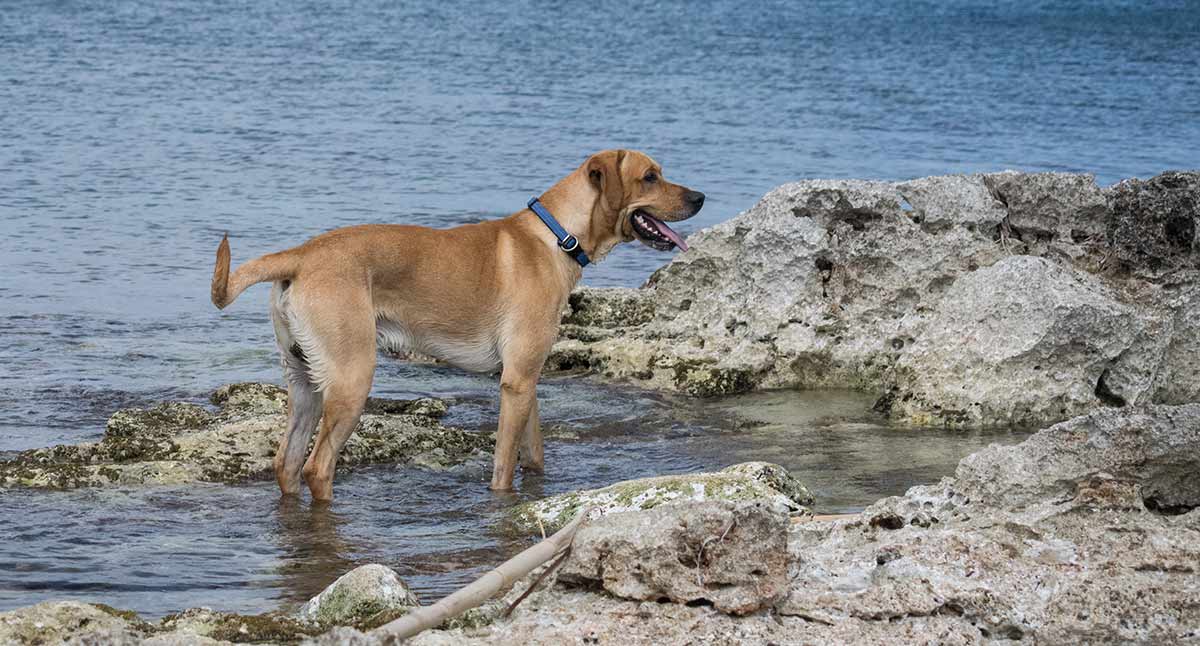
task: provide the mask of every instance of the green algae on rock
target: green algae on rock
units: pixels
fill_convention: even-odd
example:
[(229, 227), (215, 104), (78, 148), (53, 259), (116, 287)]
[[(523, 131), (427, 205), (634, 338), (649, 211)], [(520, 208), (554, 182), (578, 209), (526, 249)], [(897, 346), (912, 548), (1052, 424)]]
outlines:
[(718, 472), (651, 477), (620, 482), (600, 489), (571, 492), (515, 506), (509, 511), (512, 522), (523, 531), (536, 531), (540, 524), (547, 532), (564, 526), (582, 509), (589, 507), (598, 515), (650, 509), (671, 502), (716, 500), (731, 501), (763, 500), (782, 513), (804, 514), (815, 499), (806, 487), (780, 466), (764, 462), (749, 462), (730, 466)]
[[(230, 483), (269, 476), (278, 439), (286, 423), (286, 391), (276, 386), (250, 383), (225, 386), (214, 393), (211, 400), (220, 407), (215, 413), (195, 404), (171, 401), (146, 409), (125, 409), (112, 414), (101, 441), (25, 451), (0, 463), (0, 486), (63, 489), (111, 485), (178, 484), (200, 481)], [(443, 468), (489, 454), (494, 441), (491, 436), (443, 426), (437, 421), (448, 409), (444, 401), (426, 398), (409, 401), (370, 399), (357, 432), (351, 437), (340, 456), (339, 468), (374, 463), (410, 463), (429, 468)]]
[(343, 625), (353, 625), (361, 628), (381, 613), (398, 616), (419, 605), (418, 599), (394, 571), (384, 565), (368, 564), (356, 568), (343, 575), (310, 600), (299, 610), (298, 615), (301, 619), (316, 622), (324, 626)]

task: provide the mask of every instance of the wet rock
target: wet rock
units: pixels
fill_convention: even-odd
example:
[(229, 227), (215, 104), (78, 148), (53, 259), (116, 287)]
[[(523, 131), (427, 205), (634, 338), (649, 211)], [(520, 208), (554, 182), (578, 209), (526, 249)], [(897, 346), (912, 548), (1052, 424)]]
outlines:
[(687, 501), (761, 501), (782, 514), (803, 515), (814, 499), (806, 487), (778, 465), (762, 462), (750, 462), (731, 466), (718, 472), (654, 477), (624, 481), (603, 488), (567, 493), (515, 506), (510, 513), (511, 520), (523, 531), (538, 531), (539, 525), (549, 533), (571, 521), (584, 508), (593, 508), (593, 517), (632, 511), (647, 510), (669, 503)]
[[(584, 370), (606, 378), (700, 396), (716, 396), (767, 388), (851, 388), (878, 394), (881, 410), (907, 421), (968, 426), (996, 423), (1049, 423), (1099, 408), (1150, 401), (1194, 401), (1200, 391), (1200, 374), (1183, 361), (1196, 329), (1184, 294), (1196, 291), (1199, 261), (1188, 223), (1195, 219), (1197, 173), (1170, 173), (1101, 190), (1089, 174), (1007, 173), (929, 177), (900, 183), (812, 180), (777, 187), (744, 214), (693, 235), (689, 252), (678, 254), (640, 290), (579, 290), (547, 364), (548, 369)], [(951, 356), (960, 342), (944, 330), (948, 323), (966, 335), (967, 355), (1011, 352), (991, 363), (971, 367)], [(948, 380), (951, 372), (972, 372), (965, 388)], [(1015, 307), (1034, 307), (1032, 320), (1024, 322)], [(1130, 323), (1111, 342), (1104, 337), (1124, 322)], [(1079, 347), (1070, 347), (1067, 334), (1078, 334)], [(983, 339), (984, 328), (1001, 337)], [(1142, 229), (1159, 231), (1142, 240)]]
[(394, 571), (385, 566), (377, 564), (367, 564), (354, 569), (339, 578), (301, 608), (297, 615), (302, 619), (325, 625), (360, 625), (366, 623), (381, 612), (390, 611), (405, 611), (420, 604), (416, 597)]
[[(0, 486), (68, 489), (91, 486), (156, 484), (178, 484), (197, 481), (234, 482), (266, 477), (272, 473), (272, 459), (286, 423), (286, 391), (268, 384), (237, 384), (220, 388), (211, 399), (221, 407), (216, 413), (190, 403), (170, 402), (147, 409), (120, 410), (113, 415), (100, 442), (66, 445), (26, 451), (0, 463)], [(371, 400), (354, 436), (350, 438), (339, 458), (339, 468), (375, 463), (412, 463), (431, 468), (444, 468), (490, 452), (494, 440), (490, 436), (446, 427), (435, 420), (447, 411), (443, 401), (425, 398), (411, 401)]]
[(585, 525), (575, 536), (571, 553), (558, 572), (558, 584), (582, 586), (595, 585), (620, 598), (652, 601), (666, 598), (676, 603), (710, 604), (722, 612), (743, 615), (771, 606), (787, 587), (787, 533), (789, 524), (787, 516), (760, 502), (704, 502), (666, 505), (647, 511), (612, 515)]
[(1200, 172), (1167, 172), (1148, 180), (1128, 179), (1108, 189), (1108, 203), (1113, 215), (1108, 228), (1108, 234), (1115, 257), (1123, 270), (1139, 276), (1158, 278), (1175, 271), (1200, 269), (1200, 256), (1196, 254), (1200, 239), (1196, 234), (1200, 218)]

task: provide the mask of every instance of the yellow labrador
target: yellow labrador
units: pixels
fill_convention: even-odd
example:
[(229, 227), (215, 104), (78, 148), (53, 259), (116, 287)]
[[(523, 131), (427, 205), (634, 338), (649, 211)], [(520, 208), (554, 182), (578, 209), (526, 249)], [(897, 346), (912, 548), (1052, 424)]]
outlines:
[[(619, 243), (636, 239), (658, 250), (687, 246), (665, 222), (687, 219), (700, 211), (705, 195), (665, 180), (659, 164), (640, 151), (610, 150), (596, 154), (524, 209), (506, 218), (442, 230), (406, 225), (362, 225), (333, 230), (292, 249), (249, 260), (231, 273), (228, 237), (219, 246), (212, 284), (212, 303), (223, 309), (250, 285), (271, 280), (270, 310), (288, 384), (288, 423), (273, 464), (283, 495), (298, 495), (302, 476), (315, 499), (331, 500), (335, 464), (340, 450), (355, 428), (372, 384), (378, 347), (424, 353), (473, 372), (501, 372), (501, 409), (491, 489), (511, 490), (520, 445), (521, 467), (541, 471), (544, 461), (535, 390), (542, 368), (556, 336), (561, 312), (587, 261), (602, 259)], [(308, 442), (320, 422), (321, 430), (305, 462)]]

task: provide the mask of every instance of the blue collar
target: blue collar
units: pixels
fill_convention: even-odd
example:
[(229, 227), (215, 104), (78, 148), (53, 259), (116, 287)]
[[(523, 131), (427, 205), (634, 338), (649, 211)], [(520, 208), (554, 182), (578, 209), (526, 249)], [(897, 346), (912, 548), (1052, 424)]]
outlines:
[(537, 197), (532, 197), (527, 205), (542, 221), (556, 237), (560, 248), (574, 259), (581, 267), (585, 267), (591, 262), (579, 243), (578, 239), (565, 230), (548, 210), (541, 203)]

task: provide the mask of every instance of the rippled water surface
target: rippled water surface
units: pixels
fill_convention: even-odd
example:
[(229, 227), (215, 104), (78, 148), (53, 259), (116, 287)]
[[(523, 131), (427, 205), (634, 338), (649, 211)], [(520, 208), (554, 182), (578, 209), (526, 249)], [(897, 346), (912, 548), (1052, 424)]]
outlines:
[[(113, 409), (167, 398), (200, 399), (222, 382), (278, 378), (262, 286), (220, 314), (207, 301), (212, 255), (221, 233), (230, 231), (235, 261), (292, 245), (329, 228), (361, 222), (399, 222), (447, 226), (510, 213), (601, 147), (644, 148), (663, 163), (669, 177), (708, 193), (707, 206), (684, 233), (730, 218), (778, 183), (806, 177), (907, 178), (926, 174), (1005, 169), (1093, 171), (1101, 183), (1200, 164), (1200, 7), (1187, 0), (1056, 2), (1027, 1), (738, 3), (559, 4), (483, 1), (466, 9), (435, 2), (153, 2), (9, 0), (0, 8), (0, 451), (97, 439)], [(385, 467), (356, 471), (339, 482), (339, 500), (332, 510), (279, 509), (272, 485), (62, 493), (0, 491), (0, 608), (71, 594), (157, 614), (192, 605), (256, 611), (303, 599), (355, 562), (389, 562), (434, 598), (524, 543), (495, 529), (495, 514), (509, 502), (484, 492), (487, 465), (469, 465), (443, 474)], [(751, 457), (782, 462), (815, 487), (826, 511), (852, 509), (948, 472), (959, 457), (989, 440), (1016, 441), (1017, 433), (956, 435), (888, 428), (868, 414), (869, 396), (778, 393), (701, 404), (562, 379), (545, 385), (547, 423), (561, 430), (548, 444), (549, 474), (521, 483), (525, 498), (634, 476), (714, 468)], [(494, 382), (448, 370), (387, 362), (377, 378), (376, 394), (459, 397), (450, 422), (473, 428), (495, 427)], [(586, 273), (593, 285), (638, 285), (669, 256), (629, 245)]]

